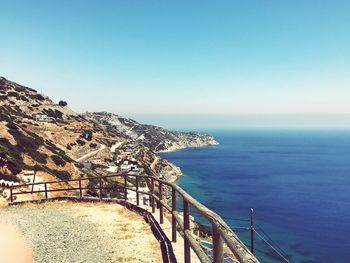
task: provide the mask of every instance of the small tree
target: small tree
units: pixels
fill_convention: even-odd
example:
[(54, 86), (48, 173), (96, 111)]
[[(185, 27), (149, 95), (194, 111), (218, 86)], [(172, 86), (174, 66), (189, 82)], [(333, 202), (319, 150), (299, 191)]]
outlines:
[(60, 101), (59, 102), (59, 106), (63, 106), (61, 107), (67, 106), (67, 102), (62, 100)]

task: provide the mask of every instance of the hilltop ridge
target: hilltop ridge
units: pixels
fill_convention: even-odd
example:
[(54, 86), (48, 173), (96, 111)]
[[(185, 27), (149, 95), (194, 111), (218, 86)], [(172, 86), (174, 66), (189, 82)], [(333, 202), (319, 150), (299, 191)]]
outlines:
[(155, 152), (168, 151), (190, 147), (199, 147), (211, 145), (217, 145), (218, 143), (212, 136), (196, 132), (186, 132), (170, 131), (154, 125), (142, 124), (132, 119), (120, 116), (116, 114), (104, 112), (93, 112), (91, 113), (87, 112), (81, 115), (85, 118), (93, 121), (108, 127), (116, 134), (144, 145)]

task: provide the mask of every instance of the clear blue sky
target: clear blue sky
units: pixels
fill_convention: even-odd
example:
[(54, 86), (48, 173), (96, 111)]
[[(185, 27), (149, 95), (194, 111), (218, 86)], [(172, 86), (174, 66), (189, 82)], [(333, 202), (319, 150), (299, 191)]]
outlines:
[[(188, 125), (181, 120), (196, 120), (197, 127), (264, 126), (259, 116), (278, 116), (270, 119), (271, 126), (304, 126), (313, 121), (313, 126), (350, 126), (350, 1), (297, 0), (291, 1), (149, 1), (80, 1), (0, 0), (0, 75), (39, 90), (56, 100), (65, 99), (75, 111), (110, 111), (157, 124), (160, 119), (163, 126), (172, 127)], [(210, 120), (217, 117), (226, 120), (232, 116), (237, 117), (214, 125)], [(309, 120), (302, 122), (292, 120), (296, 116), (310, 116)], [(338, 115), (336, 124), (331, 116)]]

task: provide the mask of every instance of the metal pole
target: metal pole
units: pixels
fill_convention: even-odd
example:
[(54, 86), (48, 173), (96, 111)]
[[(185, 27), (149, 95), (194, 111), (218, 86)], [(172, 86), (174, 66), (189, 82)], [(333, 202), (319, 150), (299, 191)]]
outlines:
[(176, 242), (177, 235), (176, 226), (177, 226), (176, 221), (174, 214), (177, 210), (176, 205), (176, 193), (175, 188), (172, 187), (172, 242)]
[(252, 254), (254, 254), (254, 211), (252, 207), (250, 210), (250, 249)]

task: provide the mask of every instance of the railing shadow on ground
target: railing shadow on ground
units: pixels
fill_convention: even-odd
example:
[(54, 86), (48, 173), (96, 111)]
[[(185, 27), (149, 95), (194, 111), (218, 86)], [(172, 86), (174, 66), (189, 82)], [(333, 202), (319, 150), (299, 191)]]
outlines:
[[(159, 209), (159, 223), (163, 225), (165, 209), (171, 213), (171, 223), (172, 227), (171, 236), (171, 242), (177, 242), (177, 230), (179, 230), (184, 239), (184, 263), (190, 263), (191, 259), (191, 248), (196, 254), (200, 262), (210, 263), (211, 262), (219, 263), (224, 262), (226, 256), (224, 252), (224, 243), (227, 250), (234, 255), (238, 262), (245, 263), (260, 263), (257, 259), (224, 221), (221, 217), (200, 203), (177, 185), (151, 176), (134, 175), (126, 174), (113, 174), (106, 176), (82, 178), (60, 181), (42, 182), (38, 183), (17, 185), (10, 188), (10, 199), (11, 203), (16, 203), (14, 199), (19, 195), (36, 195), (39, 200), (39, 195), (43, 194), (45, 199), (49, 199), (49, 194), (59, 197), (62, 192), (66, 195), (72, 193), (78, 198), (84, 198), (83, 191), (98, 192), (98, 200), (104, 200), (113, 191), (119, 199), (128, 200), (128, 191), (136, 192), (136, 206), (139, 207), (140, 203), (140, 195), (145, 196), (149, 196), (152, 213), (156, 213), (156, 204)], [(206, 250), (200, 243), (192, 233), (190, 229), (190, 208), (192, 208), (210, 222), (211, 226), (213, 246), (212, 253), (208, 254)], [(182, 214), (177, 210), (177, 195), (182, 199)], [(147, 185), (150, 191), (140, 191), (140, 184)], [(162, 250), (167, 248), (167, 242), (164, 241)], [(147, 220), (154, 221), (153, 216)]]

